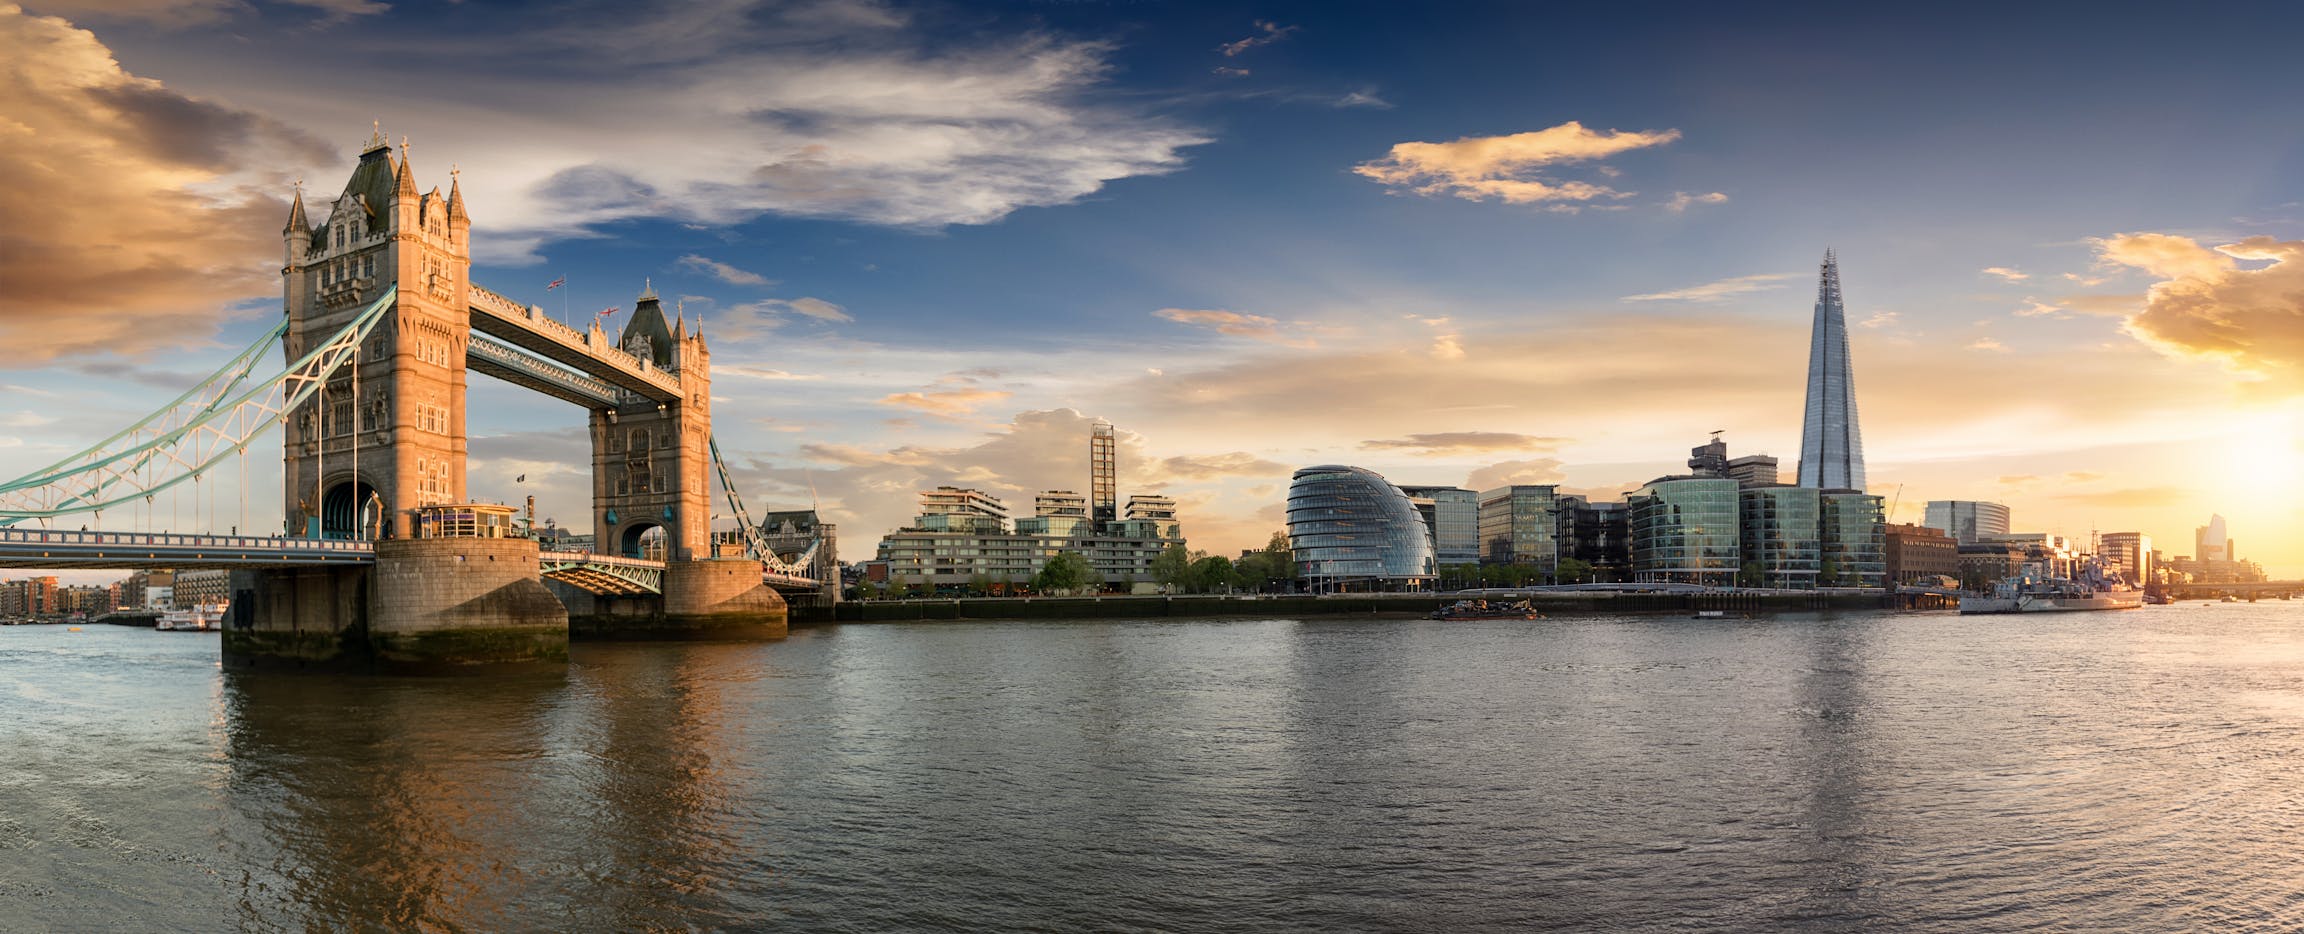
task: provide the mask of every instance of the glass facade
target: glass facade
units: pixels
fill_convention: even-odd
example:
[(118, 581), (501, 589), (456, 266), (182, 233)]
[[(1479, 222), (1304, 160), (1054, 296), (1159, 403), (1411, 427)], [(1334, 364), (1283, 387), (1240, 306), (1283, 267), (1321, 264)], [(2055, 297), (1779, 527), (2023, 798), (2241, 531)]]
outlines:
[(1923, 524), (1944, 531), (1960, 544), (1972, 544), (2005, 536), (2010, 532), (2010, 510), (2003, 504), (1977, 501), (1930, 501), (1926, 504)]
[(1597, 581), (1623, 581), (1630, 564), (1628, 506), (1625, 502), (1591, 502), (1584, 496), (1564, 495), (1557, 499), (1557, 539), (1563, 558), (1575, 558), (1592, 566), (1591, 579)]
[(1478, 513), (1480, 561), (1486, 564), (1513, 564), (1533, 566), (1549, 573), (1556, 569), (1558, 556), (1558, 494), (1555, 485), (1516, 485), (1480, 492)]
[(1646, 583), (1687, 583), (1726, 587), (1733, 586), (1740, 564), (1739, 510), (1739, 483), (1726, 478), (1669, 478), (1654, 481), (1627, 495), (1634, 581)]
[(1478, 522), (1479, 510), (1479, 495), (1473, 491), (1456, 487), (1412, 486), (1402, 488), (1411, 498), (1430, 500), (1430, 516), (1437, 562), (1441, 565), (1464, 565), (1478, 563), (1480, 554)]
[(1744, 563), (1758, 571), (1757, 579), (1744, 579), (1744, 585), (1777, 589), (1811, 589), (1816, 586), (1821, 554), (1820, 532), (1821, 492), (1812, 488), (1785, 486), (1745, 487), (1740, 493), (1740, 533)]
[(1854, 391), (1840, 279), (1835, 257), (1828, 249), (1820, 273), (1818, 298), (1814, 310), (1798, 485), (1818, 489), (1863, 489), (1867, 482), (1857, 404)]
[(1820, 496), (1820, 570), (1823, 584), (1829, 586), (1882, 588), (1885, 574), (1885, 533), (1884, 498), (1855, 491), (1823, 491)]
[(1318, 590), (1419, 590), (1431, 587), (1437, 568), (1431, 534), (1408, 496), (1378, 474), (1363, 468), (1329, 465), (1299, 469), (1293, 476), (1287, 503), (1288, 529), (1302, 575)]

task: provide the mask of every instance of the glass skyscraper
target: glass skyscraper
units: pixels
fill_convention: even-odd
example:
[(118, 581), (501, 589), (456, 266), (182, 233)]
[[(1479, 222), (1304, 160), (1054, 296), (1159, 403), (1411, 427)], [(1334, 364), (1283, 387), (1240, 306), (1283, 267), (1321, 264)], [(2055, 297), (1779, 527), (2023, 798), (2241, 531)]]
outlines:
[(1798, 486), (1818, 489), (1864, 490), (1867, 483), (1838, 268), (1834, 254), (1828, 249), (1821, 269), (1818, 299), (1814, 308)]
[(1318, 590), (1421, 590), (1431, 587), (1437, 571), (1432, 535), (1410, 498), (1379, 474), (1363, 468), (1327, 465), (1299, 469), (1293, 476), (1287, 500), (1288, 532), (1302, 576)]

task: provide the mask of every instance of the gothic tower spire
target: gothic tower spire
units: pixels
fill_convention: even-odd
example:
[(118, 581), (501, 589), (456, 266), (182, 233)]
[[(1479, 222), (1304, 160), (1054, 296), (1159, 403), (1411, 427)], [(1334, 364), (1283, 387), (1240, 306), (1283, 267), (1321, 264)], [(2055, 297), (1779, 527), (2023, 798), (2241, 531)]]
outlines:
[(1864, 490), (1866, 477), (1839, 273), (1835, 253), (1828, 249), (1821, 267), (1818, 298), (1814, 309), (1801, 454), (1798, 470), (1799, 486), (1810, 488)]

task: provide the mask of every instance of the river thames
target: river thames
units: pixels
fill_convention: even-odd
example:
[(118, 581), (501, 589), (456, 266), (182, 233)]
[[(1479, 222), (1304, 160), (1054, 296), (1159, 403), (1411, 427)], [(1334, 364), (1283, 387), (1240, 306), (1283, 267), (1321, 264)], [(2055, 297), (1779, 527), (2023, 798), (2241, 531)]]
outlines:
[(578, 645), (565, 672), (514, 678), (352, 678), (220, 671), (216, 636), (94, 626), (0, 628), (0, 930), (427, 930), (1246, 931), (1625, 929), (2295, 929), (2304, 912), (2304, 601), (2024, 617), (1873, 613), (1736, 620), (1630, 617), (1444, 623), (1391, 619), (881, 624), (799, 629), (779, 644)]

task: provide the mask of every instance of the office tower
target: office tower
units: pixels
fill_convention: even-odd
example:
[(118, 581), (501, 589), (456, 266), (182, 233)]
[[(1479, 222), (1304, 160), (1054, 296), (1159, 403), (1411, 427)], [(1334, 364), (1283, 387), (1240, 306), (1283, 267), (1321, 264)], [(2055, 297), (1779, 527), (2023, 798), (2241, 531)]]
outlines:
[(1098, 527), (1118, 520), (1116, 481), (1116, 448), (1113, 426), (1100, 421), (1093, 425), (1090, 448), (1092, 520)]
[(1820, 274), (1819, 296), (1814, 308), (1798, 486), (1810, 488), (1864, 490), (1866, 480), (1861, 437), (1838, 269), (1834, 254), (1828, 249)]

